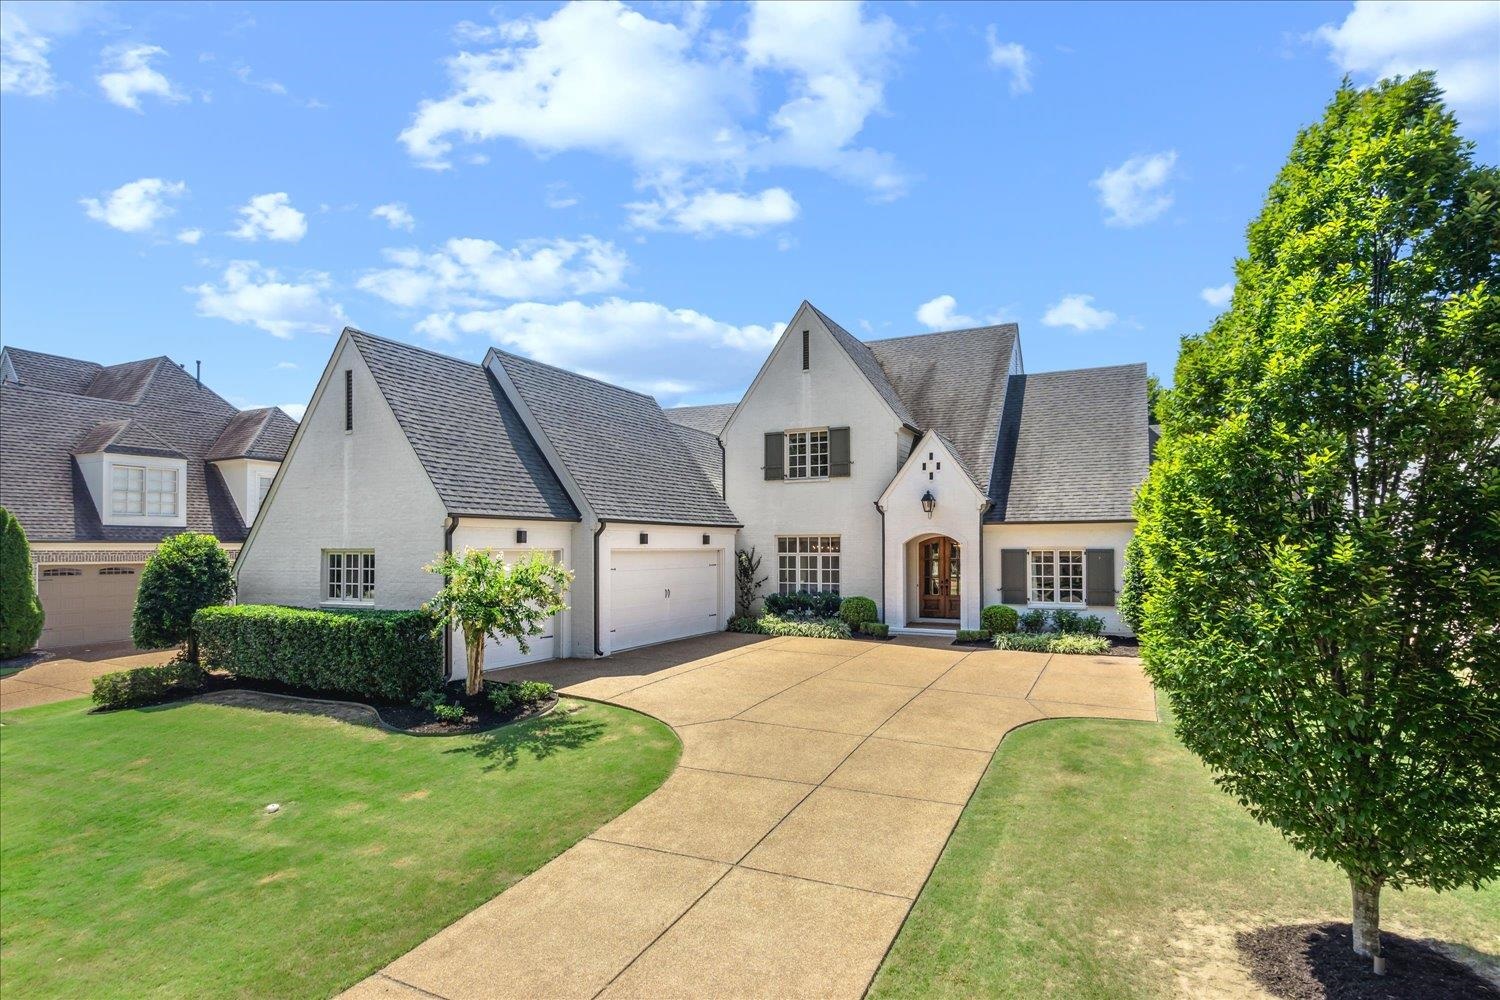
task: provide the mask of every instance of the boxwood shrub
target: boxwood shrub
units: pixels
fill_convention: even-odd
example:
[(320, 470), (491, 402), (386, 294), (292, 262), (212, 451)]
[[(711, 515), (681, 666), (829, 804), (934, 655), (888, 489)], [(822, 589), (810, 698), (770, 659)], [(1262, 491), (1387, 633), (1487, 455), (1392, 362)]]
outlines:
[(889, 624), (875, 621), (866, 621), (861, 623), (858, 627), (860, 633), (871, 637), (884, 639), (889, 638), (890, 632)]
[(1019, 614), (1015, 609), (1005, 605), (992, 605), (984, 608), (981, 614), (981, 623), (983, 630), (993, 634), (1010, 633), (1017, 631), (1019, 620)]
[(422, 692), (442, 685), (442, 645), (433, 616), (421, 611), (319, 610), (266, 605), (240, 605), (203, 608), (193, 618), (203, 661), (238, 678), (271, 681), (294, 687), (350, 694), (371, 700), (406, 703)]
[(784, 619), (793, 618), (810, 618), (823, 619), (834, 618), (839, 614), (841, 602), (839, 594), (831, 592), (819, 592), (799, 591), (789, 594), (769, 594), (764, 598), (765, 609), (768, 614)]
[(992, 633), (986, 630), (962, 629), (958, 629), (956, 635), (957, 642), (988, 642), (992, 637)]
[(93, 679), (92, 700), (99, 709), (112, 710), (160, 702), (175, 693), (188, 694), (202, 687), (206, 679), (206, 673), (199, 665), (183, 661), (175, 661), (159, 666), (145, 666), (102, 675)]
[(838, 616), (853, 629), (857, 629), (864, 623), (877, 621), (879, 616), (877, 607), (874, 601), (868, 597), (858, 596), (851, 596), (842, 600), (839, 610)]

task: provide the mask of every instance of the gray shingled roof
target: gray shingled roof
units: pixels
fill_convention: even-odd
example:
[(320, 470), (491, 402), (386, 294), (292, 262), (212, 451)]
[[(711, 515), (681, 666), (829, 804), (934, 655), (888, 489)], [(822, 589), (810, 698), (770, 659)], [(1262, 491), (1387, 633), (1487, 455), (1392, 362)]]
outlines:
[(684, 447), (718, 494), (722, 497), (724, 490), (724, 452), (716, 434), (694, 428), (684, 424), (674, 424), (673, 428)]
[(297, 426), (296, 422), (278, 407), (266, 407), (241, 411), (229, 422), (206, 457), (212, 461), (240, 458), (279, 461), (285, 455)]
[(108, 452), (149, 455), (178, 458), (187, 458), (181, 452), (166, 443), (139, 422), (127, 419), (119, 419), (100, 423), (74, 445), (72, 454), (77, 456)]
[(1131, 365), (1012, 376), (1006, 396), (1001, 442), (990, 493), (996, 504), (985, 520), (1015, 522), (1131, 520), (1134, 493), (1147, 474), (1149, 462), (1149, 437), (1146, 407), (1146, 365)]
[(914, 426), (940, 431), (967, 467), (977, 487), (984, 491), (990, 482), (1006, 390), (1018, 329), (1015, 323), (964, 330), (925, 334), (870, 342), (867, 346), (886, 374), (892, 386), (906, 402)]
[(350, 328), (349, 333), (449, 513), (575, 520), (581, 516), (510, 402), (484, 367)]
[(737, 403), (724, 403), (693, 406), (683, 406), (664, 409), (664, 413), (675, 424), (705, 432), (715, 436), (719, 434), (736, 408)]
[(688, 452), (672, 424), (652, 397), (505, 352), (492, 351), (595, 513), (602, 519), (706, 525), (738, 525), (737, 519)]
[[(173, 364), (157, 359), (107, 369), (94, 363), (6, 346), (5, 353), (18, 380), (0, 383), (0, 503), (14, 513), (32, 541), (158, 541), (183, 529), (103, 525), (72, 455), (101, 445), (126, 452), (157, 447), (187, 458), (186, 529), (212, 533), (224, 541), (241, 542), (247, 532), (221, 476), (205, 457), (238, 410)], [(102, 392), (125, 399), (88, 394)]]
[(814, 306), (807, 304), (820, 319), (874, 388), (903, 423), (913, 427), (920, 427), (907, 404), (891, 383), (885, 370), (869, 345), (859, 340)]

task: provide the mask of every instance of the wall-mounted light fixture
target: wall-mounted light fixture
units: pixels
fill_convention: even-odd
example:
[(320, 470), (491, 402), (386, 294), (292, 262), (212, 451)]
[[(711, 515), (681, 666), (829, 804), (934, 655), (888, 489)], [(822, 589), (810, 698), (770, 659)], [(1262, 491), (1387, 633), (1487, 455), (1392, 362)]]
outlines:
[(922, 508), (930, 518), (934, 511), (937, 502), (933, 493), (928, 489), (921, 498), (921, 502)]

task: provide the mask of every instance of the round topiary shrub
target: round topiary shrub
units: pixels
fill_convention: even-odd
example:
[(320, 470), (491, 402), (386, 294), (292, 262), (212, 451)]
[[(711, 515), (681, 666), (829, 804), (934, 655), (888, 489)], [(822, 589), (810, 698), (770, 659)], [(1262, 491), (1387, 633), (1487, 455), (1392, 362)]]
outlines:
[(858, 631), (861, 624), (878, 621), (878, 608), (872, 599), (861, 596), (852, 596), (842, 600), (837, 615), (854, 630)]
[(983, 608), (981, 615), (981, 622), (983, 630), (995, 635), (1016, 632), (1019, 621), (1019, 616), (1017, 610), (1005, 605), (993, 605)]
[(28, 541), (20, 524), (8, 510), (0, 506), (0, 659), (8, 659), (29, 651), (36, 643), (43, 629), (44, 613), (37, 594)]

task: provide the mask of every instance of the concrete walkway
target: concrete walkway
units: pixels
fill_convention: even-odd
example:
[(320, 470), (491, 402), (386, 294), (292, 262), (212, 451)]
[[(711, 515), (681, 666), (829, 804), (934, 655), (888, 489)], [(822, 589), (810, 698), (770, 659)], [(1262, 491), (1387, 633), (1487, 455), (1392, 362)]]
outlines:
[(104, 674), (139, 666), (164, 664), (174, 655), (174, 651), (139, 651), (128, 643), (85, 648), (59, 649), (52, 657), (30, 665), (0, 680), (0, 712), (91, 695), (93, 678)]
[(963, 650), (934, 641), (925, 645), (716, 635), (592, 661), (563, 661), (513, 672), (552, 681), (567, 693), (605, 700), (646, 712), (674, 726), (685, 746), (679, 767), (656, 792), (536, 872), (346, 993), (349, 998), (589, 997), (858, 997), (865, 991), (1004, 734), (1041, 718), (1079, 716), (1156, 720), (1154, 693), (1135, 659)]

